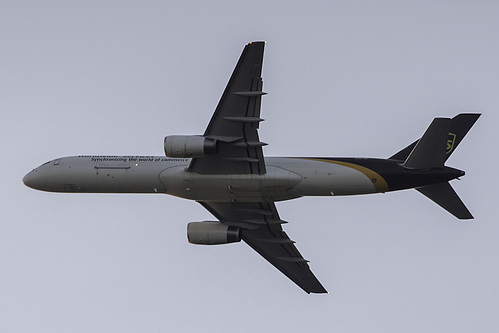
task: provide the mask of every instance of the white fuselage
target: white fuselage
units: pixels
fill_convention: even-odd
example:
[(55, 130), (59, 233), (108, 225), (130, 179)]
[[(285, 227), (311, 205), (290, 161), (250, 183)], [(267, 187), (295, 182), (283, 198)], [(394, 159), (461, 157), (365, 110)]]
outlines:
[(41, 190), (59, 192), (116, 193), (163, 193), (199, 201), (233, 201), (256, 202), (264, 200), (278, 201), (291, 199), (303, 196), (322, 196), (364, 194), (387, 191), (388, 187), (383, 177), (371, 170), (352, 163), (306, 158), (290, 158), (284, 157), (266, 158), (266, 173), (262, 175), (246, 174), (208, 175), (185, 171), (191, 160), (186, 158), (175, 159), (162, 156), (76, 156), (57, 159), (46, 163), (30, 172), (23, 180), (26, 185)]

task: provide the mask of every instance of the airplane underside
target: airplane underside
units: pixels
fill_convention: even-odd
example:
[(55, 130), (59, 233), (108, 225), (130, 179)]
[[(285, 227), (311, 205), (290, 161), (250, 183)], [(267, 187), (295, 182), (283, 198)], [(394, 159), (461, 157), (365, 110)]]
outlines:
[(215, 217), (217, 221), (190, 222), (187, 227), (188, 241), (194, 244), (211, 245), (243, 241), (307, 293), (328, 293), (312, 272), (306, 260), (282, 228), (286, 222), (279, 216), (275, 202), (307, 196), (334, 196), (379, 193), (414, 188), (459, 219), (474, 218), (448, 182), (464, 175), (462, 171), (444, 165), (481, 114), (464, 113), (451, 118), (435, 118), (421, 138), (387, 159), (367, 158), (287, 157), (265, 157), (263, 151), (266, 144), (259, 139), (258, 130), (261, 122), (260, 113), (262, 98), (265, 94), (261, 75), (265, 42), (254, 42), (246, 45), (208, 125), (203, 135), (169, 135), (163, 141), (165, 156), (79, 156), (60, 158), (46, 163), (27, 174), (23, 180), (24, 184), (37, 190), (71, 193), (162, 193), (197, 201)]

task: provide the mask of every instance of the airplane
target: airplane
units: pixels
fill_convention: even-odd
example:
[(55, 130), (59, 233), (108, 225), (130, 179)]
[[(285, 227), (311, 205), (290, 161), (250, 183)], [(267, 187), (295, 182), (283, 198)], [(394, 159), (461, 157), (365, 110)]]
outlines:
[(422, 137), (387, 159), (372, 158), (290, 157), (264, 157), (262, 146), (268, 145), (259, 139), (260, 110), (263, 93), (262, 68), (265, 42), (255, 41), (245, 46), (213, 115), (203, 135), (171, 135), (164, 138), (164, 156), (96, 156), (86, 155), (58, 158), (45, 163), (29, 172), (22, 180), (25, 185), (37, 190), (70, 193), (162, 193), (197, 201), (218, 220), (193, 222), (187, 224), (187, 238), (190, 243), (204, 245), (225, 244), (244, 241), (252, 248), (307, 293), (328, 293), (307, 265), (309, 260), (305, 260), (281, 226), (287, 222), (279, 216), (275, 202), (309, 196), (337, 196), (382, 193), (414, 188), (459, 219), (473, 219), (472, 215), (448, 182), (465, 175), (464, 171), (446, 166), (445, 163), (480, 116), (474, 113), (463, 113), (451, 118), (435, 118)]

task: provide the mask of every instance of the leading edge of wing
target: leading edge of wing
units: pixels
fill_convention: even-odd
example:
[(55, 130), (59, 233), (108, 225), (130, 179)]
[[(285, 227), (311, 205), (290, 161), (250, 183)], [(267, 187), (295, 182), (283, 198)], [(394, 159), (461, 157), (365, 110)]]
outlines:
[(223, 223), (239, 227), (241, 227), (241, 238), (252, 248), (306, 292), (309, 293), (328, 293), (311, 271), (307, 260), (304, 259), (298, 250), (294, 245), (294, 243), (282, 229), (281, 224), (286, 222), (280, 220), (274, 202), (245, 203), (239, 202), (199, 202), (204, 207), (218, 219)]
[(205, 131), (204, 136), (220, 136), (237, 137), (242, 133), (240, 128), (223, 117), (259, 117), (260, 111), (259, 104), (256, 108), (256, 114), (248, 114), (247, 106), (248, 100), (256, 100), (260, 102), (261, 96), (266, 94), (262, 92), (262, 80), (261, 75), (262, 71), (265, 42), (262, 41), (258, 42), (252, 42), (246, 45), (243, 50), (217, 106), (213, 115)]

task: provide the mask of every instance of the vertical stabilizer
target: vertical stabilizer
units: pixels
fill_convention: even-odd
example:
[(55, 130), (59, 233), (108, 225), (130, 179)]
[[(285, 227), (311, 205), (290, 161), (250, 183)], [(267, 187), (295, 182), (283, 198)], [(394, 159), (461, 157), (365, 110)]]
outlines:
[[(451, 119), (451, 123), (449, 131), (449, 136), (446, 145), (446, 159), (448, 159), (468, 132), (478, 119), (481, 114), (468, 113), (461, 113)], [(402, 161), (406, 160), (409, 155), (413, 150), (419, 140), (416, 141), (390, 157), (390, 159), (400, 160)]]
[(450, 130), (446, 148), (446, 161), (454, 151), (465, 136), (478, 119), (481, 114), (476, 114), (466, 113), (468, 114), (463, 113), (456, 116), (452, 118)]
[(451, 122), (451, 118), (435, 118), (409, 155), (403, 164), (404, 167), (411, 169), (422, 169), (443, 167), (444, 163), (447, 158), (446, 149)]

